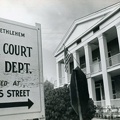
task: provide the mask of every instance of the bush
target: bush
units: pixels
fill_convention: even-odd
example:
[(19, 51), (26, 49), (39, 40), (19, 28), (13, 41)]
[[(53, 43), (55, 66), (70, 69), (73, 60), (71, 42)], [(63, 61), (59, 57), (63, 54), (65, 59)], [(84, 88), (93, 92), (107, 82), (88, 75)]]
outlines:
[(93, 100), (90, 98), (88, 102), (88, 107), (85, 115), (83, 115), (83, 119), (86, 120), (91, 120), (95, 115), (96, 110), (96, 106), (94, 104)]
[(50, 82), (47, 80), (44, 82), (44, 94), (46, 99), (47, 97), (52, 90), (54, 89), (54, 85)]
[[(69, 87), (66, 85), (63, 87), (62, 87), (55, 89), (51, 89), (53, 88), (45, 90), (45, 106), (46, 120), (78, 120), (79, 118), (77, 114), (75, 112), (71, 106), (70, 99)], [(95, 111), (95, 107), (91, 98), (88, 102), (88, 108), (86, 113), (83, 117), (83, 120), (90, 120), (94, 117)], [(50, 85), (49, 83), (48, 87)]]

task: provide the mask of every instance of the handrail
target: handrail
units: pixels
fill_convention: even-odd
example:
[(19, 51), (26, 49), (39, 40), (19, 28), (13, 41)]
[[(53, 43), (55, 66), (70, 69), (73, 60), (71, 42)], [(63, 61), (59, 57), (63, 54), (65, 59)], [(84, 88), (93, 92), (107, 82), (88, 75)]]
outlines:
[(101, 61), (98, 61), (94, 62), (90, 65), (91, 73), (94, 73), (102, 71), (101, 70)]
[(108, 68), (115, 65), (120, 64), (120, 53), (117, 54), (112, 56), (106, 59), (107, 63), (107, 66)]
[(80, 65), (81, 69), (84, 69), (86, 67), (86, 63), (84, 63)]

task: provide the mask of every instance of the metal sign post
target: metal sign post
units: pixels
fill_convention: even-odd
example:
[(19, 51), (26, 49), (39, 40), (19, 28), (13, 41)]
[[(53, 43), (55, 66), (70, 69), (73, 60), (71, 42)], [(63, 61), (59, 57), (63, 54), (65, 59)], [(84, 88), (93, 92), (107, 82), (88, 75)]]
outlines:
[(72, 73), (70, 85), (70, 90), (71, 100), (71, 104), (76, 113), (79, 115), (79, 120), (83, 120), (83, 118), (82, 114), (85, 114), (88, 106), (89, 95), (88, 91), (87, 80), (85, 74), (81, 71), (82, 70), (78, 67), (74, 69)]
[(83, 120), (81, 109), (80, 103), (80, 99), (78, 89), (77, 81), (76, 76), (76, 71), (75, 74), (75, 80), (76, 88), (77, 100), (78, 104), (77, 102), (78, 106), (78, 110), (79, 120)]

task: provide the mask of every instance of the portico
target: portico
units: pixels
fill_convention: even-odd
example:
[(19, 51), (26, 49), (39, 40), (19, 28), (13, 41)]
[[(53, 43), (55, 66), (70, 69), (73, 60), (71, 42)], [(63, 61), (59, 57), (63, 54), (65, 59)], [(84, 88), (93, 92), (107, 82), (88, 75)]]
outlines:
[[(65, 38), (62, 44), (60, 45), (58, 46), (58, 50), (55, 55), (56, 59), (57, 67), (57, 86), (55, 87), (59, 87), (63, 85), (60, 82), (61, 78), (63, 80), (63, 84), (69, 83), (71, 74), (73, 68), (80, 67), (86, 75), (88, 83), (89, 94), (92, 99), (93, 99), (95, 104), (98, 105), (105, 106), (109, 106), (113, 105), (116, 106), (120, 105), (118, 101), (120, 101), (120, 95), (119, 97), (120, 92), (118, 88), (120, 87), (120, 84), (118, 84), (120, 80), (120, 72), (119, 74), (120, 66), (120, 16), (120, 12), (119, 5), (120, 3), (101, 10), (85, 17), (75, 21)], [(72, 55), (73, 56), (69, 64), (69, 72), (67, 73), (65, 72), (63, 67), (60, 66), (64, 66), (64, 50), (62, 45), (63, 43), (68, 49)], [(77, 32), (79, 31), (83, 31), (81, 33)], [(64, 71), (64, 74), (62, 72)]]

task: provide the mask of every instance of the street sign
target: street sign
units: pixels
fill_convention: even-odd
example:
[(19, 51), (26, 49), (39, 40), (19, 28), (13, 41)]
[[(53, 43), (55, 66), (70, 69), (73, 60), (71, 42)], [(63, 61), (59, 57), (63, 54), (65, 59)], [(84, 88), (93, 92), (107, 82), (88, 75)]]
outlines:
[(71, 77), (70, 88), (71, 103), (73, 108), (78, 115), (79, 113), (80, 112), (83, 114), (85, 114), (86, 110), (87, 110), (89, 97), (87, 82), (86, 76), (79, 67), (78, 67), (74, 69)]
[(19, 102), (21, 101), (17, 102), (12, 102), (4, 103), (0, 103), (0, 108), (7, 108), (20, 107), (28, 107), (28, 109), (32, 107), (31, 106), (34, 104), (31, 100), (28, 99), (28, 101), (22, 102), (23, 101)]
[(44, 110), (44, 103), (43, 84), (43, 79), (42, 58), (42, 49), (41, 36), (40, 32), (41, 29), (39, 24), (36, 24), (36, 26), (31, 26), (3, 19), (0, 19), (0, 120), (7, 120), (5, 119), (14, 120), (21, 120), (40, 118), (44, 120), (45, 115)]

